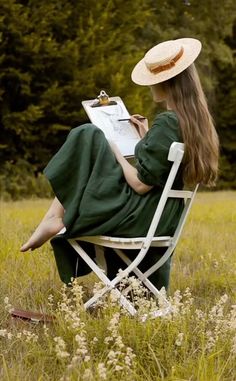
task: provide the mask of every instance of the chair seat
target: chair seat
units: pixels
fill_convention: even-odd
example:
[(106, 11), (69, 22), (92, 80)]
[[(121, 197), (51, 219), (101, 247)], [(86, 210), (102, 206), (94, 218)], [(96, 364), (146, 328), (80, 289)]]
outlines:
[[(74, 240), (79, 241), (89, 242), (94, 244), (96, 245), (100, 245), (106, 247), (121, 249), (141, 249), (141, 248), (146, 237), (126, 238), (115, 237), (107, 236), (84, 236), (82, 237), (78, 237), (74, 238)], [(151, 246), (160, 247), (168, 247), (171, 245), (172, 241), (172, 237), (168, 236), (162, 236), (158, 237), (153, 237), (151, 244)]]

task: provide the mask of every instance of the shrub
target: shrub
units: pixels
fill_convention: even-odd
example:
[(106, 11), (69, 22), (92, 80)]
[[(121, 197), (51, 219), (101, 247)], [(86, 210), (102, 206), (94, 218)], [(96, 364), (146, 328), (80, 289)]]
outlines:
[(40, 197), (44, 198), (48, 198), (52, 197), (52, 193), (48, 183), (45, 177), (41, 173), (35, 174), (34, 171), (34, 167), (23, 159), (19, 159), (15, 162), (11, 161), (6, 162), (0, 171), (0, 195), (1, 199), (6, 200), (18, 200), (23, 198)]

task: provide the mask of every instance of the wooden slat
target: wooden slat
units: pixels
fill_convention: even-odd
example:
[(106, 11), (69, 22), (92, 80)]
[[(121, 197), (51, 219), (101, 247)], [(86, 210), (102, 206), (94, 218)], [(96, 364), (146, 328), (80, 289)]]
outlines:
[[(78, 241), (90, 242), (90, 243), (107, 247), (125, 249), (139, 249), (142, 247), (145, 237), (131, 238), (109, 237), (111, 236), (85, 236), (83, 237), (79, 237), (73, 238), (73, 240)], [(171, 241), (171, 237), (169, 236), (162, 236), (160, 237), (155, 237), (153, 238), (151, 246), (166, 247), (170, 245)]]
[(168, 196), (168, 197), (177, 198), (191, 198), (193, 194), (194, 193), (190, 191), (178, 190), (170, 190)]

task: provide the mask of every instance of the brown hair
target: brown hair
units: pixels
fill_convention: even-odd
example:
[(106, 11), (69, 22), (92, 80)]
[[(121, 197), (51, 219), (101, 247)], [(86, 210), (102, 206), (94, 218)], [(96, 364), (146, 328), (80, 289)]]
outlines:
[(178, 75), (163, 83), (167, 96), (168, 104), (176, 113), (179, 120), (180, 126), (185, 147), (185, 152), (183, 162), (183, 177), (185, 184), (194, 185), (192, 184), (201, 183), (208, 186), (214, 185), (217, 178), (218, 169), (219, 147), (219, 142), (212, 118), (208, 109), (207, 103), (200, 81), (197, 71), (194, 64), (189, 67)]

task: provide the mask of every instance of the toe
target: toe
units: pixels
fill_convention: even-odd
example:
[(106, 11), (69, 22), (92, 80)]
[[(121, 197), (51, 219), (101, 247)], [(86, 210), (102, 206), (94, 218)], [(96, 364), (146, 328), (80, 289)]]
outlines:
[(30, 245), (27, 243), (26, 243), (23, 245), (22, 246), (20, 249), (21, 252), (24, 252), (29, 250), (30, 249)]

